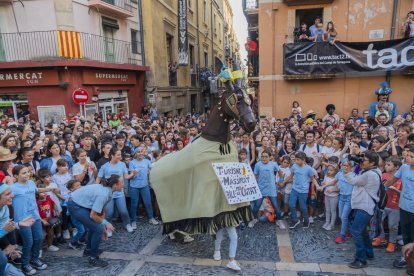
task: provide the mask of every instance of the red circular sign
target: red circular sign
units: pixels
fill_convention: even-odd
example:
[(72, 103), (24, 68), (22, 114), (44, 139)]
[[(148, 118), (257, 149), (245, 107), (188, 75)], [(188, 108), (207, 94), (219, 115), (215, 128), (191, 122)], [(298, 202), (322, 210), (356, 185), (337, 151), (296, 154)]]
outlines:
[(79, 88), (74, 91), (72, 96), (73, 100), (76, 104), (81, 104), (86, 103), (89, 99), (89, 95), (87, 90), (80, 88)]

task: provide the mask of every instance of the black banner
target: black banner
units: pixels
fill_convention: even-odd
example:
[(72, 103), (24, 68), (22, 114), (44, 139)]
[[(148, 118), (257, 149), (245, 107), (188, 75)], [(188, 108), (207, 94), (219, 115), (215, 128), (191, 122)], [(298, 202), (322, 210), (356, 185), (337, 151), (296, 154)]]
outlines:
[(188, 65), (188, 46), (187, 25), (187, 0), (178, 0), (178, 55), (178, 64), (181, 65)]
[(334, 46), (326, 42), (320, 42), (314, 43), (310, 42), (300, 43), (290, 43), (284, 45), (284, 75), (331, 74), (348, 74), (371, 73), (377, 73), (389, 71), (401, 71), (408, 68), (414, 69), (414, 38), (406, 39), (382, 41), (370, 42), (335, 42)]

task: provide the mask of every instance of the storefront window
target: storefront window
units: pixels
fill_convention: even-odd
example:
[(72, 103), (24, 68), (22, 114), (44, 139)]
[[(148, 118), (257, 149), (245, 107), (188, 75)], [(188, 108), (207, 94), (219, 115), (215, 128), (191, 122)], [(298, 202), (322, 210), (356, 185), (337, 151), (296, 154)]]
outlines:
[(27, 98), (26, 94), (22, 93), (20, 94), (6, 94), (0, 95), (0, 116), (4, 114), (5, 116), (6, 114), (9, 118), (13, 118), (16, 121), (20, 118), (24, 117), (30, 114)]
[(103, 91), (98, 95), (99, 103), (99, 112), (102, 117), (103, 121), (107, 122), (107, 117), (113, 114), (116, 114), (124, 116), (128, 116), (129, 112), (128, 105), (128, 95), (127, 91)]

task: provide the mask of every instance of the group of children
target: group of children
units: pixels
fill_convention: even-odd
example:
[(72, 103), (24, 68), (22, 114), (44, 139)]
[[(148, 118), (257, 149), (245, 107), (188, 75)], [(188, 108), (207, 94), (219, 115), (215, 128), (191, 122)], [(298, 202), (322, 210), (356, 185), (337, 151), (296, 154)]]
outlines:
[[(341, 224), (339, 234), (335, 240), (336, 243), (341, 244), (349, 237), (349, 216), (352, 210), (351, 201), (353, 186), (346, 180), (344, 171), (347, 167), (352, 168), (352, 175), (359, 170), (359, 164), (352, 160), (349, 155), (345, 155), (340, 162), (338, 157), (332, 156), (326, 160), (325, 165), (319, 174), (311, 165), (312, 161), (304, 152), (298, 151), (290, 156), (286, 155), (279, 159), (275, 159), (268, 150), (261, 153), (261, 160), (254, 165), (254, 173), (257, 179), (258, 185), (263, 197), (269, 198), (264, 201), (260, 199), (251, 203), (255, 218), (247, 225), (252, 228), (259, 220), (272, 222), (276, 219), (276, 223), (282, 229), (286, 229), (282, 219), (290, 211), (290, 229), (296, 228), (300, 223), (295, 206), (299, 205), (300, 213), (303, 218), (303, 227), (307, 229), (312, 222), (309, 216), (310, 212), (314, 213), (315, 205), (311, 203), (317, 198), (322, 198), (319, 202), (324, 202), (325, 215), (325, 222), (322, 227), (328, 231), (333, 230), (339, 217)], [(381, 218), (379, 236), (373, 238), (372, 246), (378, 246), (387, 245), (385, 250), (390, 253), (395, 251), (399, 226), (399, 201), (403, 183), (399, 180), (386, 189), (388, 199)], [(379, 167), (383, 172), (382, 178), (383, 182), (392, 178), (402, 165), (402, 159), (397, 156), (389, 156), (384, 160), (380, 159)], [(246, 162), (245, 151), (242, 150), (239, 155), (239, 161)], [(384, 228), (384, 221), (388, 221), (388, 240)], [(278, 201), (278, 193), (282, 195)], [(283, 205), (283, 212), (279, 211)], [(318, 179), (322, 174), (323, 178)]]

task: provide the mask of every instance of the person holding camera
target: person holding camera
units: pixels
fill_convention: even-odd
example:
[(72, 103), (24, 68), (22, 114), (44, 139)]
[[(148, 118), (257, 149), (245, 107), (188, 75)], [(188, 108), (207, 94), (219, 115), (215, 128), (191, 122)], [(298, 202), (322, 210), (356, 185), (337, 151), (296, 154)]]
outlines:
[(372, 245), (367, 231), (367, 227), (374, 213), (378, 200), (379, 202), (378, 192), (381, 181), (381, 171), (377, 168), (379, 160), (378, 154), (372, 151), (366, 151), (360, 160), (360, 164), (362, 171), (359, 175), (355, 175), (351, 166), (343, 167), (345, 179), (353, 186), (351, 197), (351, 203), (352, 211), (354, 215), (354, 219), (351, 226), (351, 234), (354, 240), (356, 252), (354, 261), (347, 265), (351, 268), (359, 269), (367, 266), (367, 259), (372, 259), (374, 256)]

